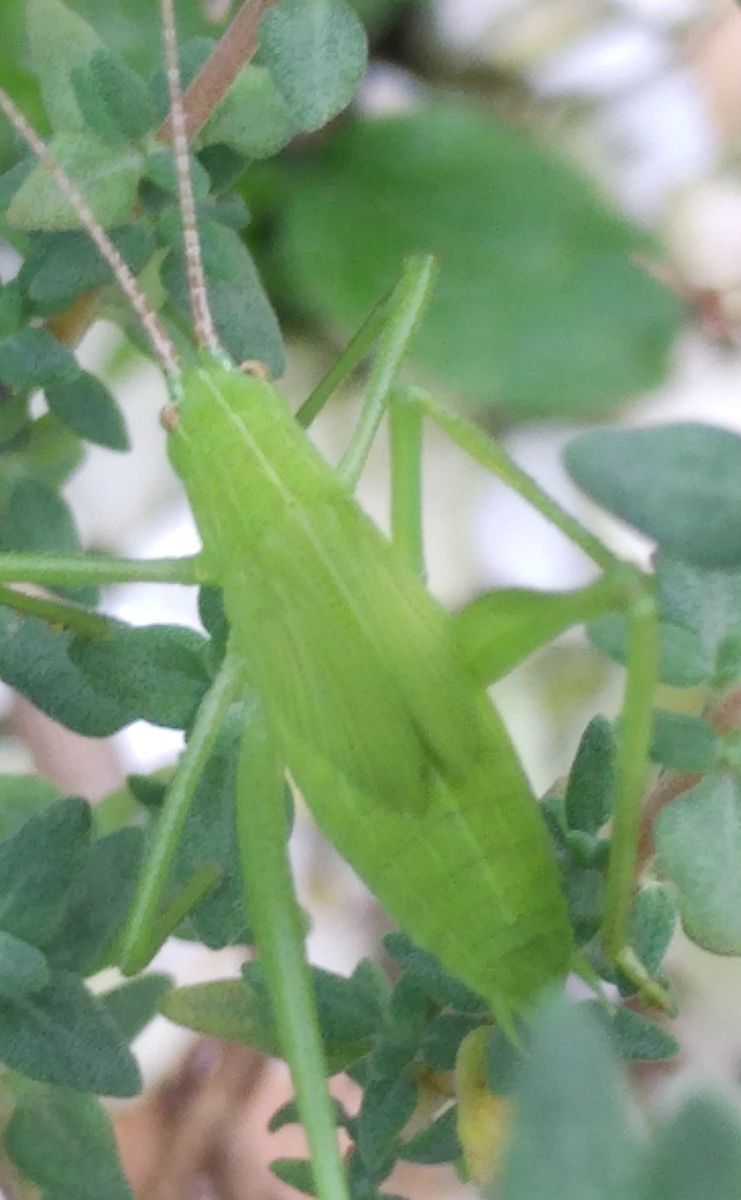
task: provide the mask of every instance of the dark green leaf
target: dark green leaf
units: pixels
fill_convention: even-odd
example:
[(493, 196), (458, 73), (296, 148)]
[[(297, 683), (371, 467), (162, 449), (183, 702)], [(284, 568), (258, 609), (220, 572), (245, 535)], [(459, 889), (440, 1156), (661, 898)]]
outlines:
[(299, 132), (301, 125), (293, 116), (277, 88), (269, 71), (263, 66), (251, 64), (242, 70), (224, 99), (212, 115), (199, 136), (199, 141), (205, 146), (215, 143), (225, 144), (249, 159), (261, 159), (274, 155)]
[[(90, 134), (60, 133), (51, 138), (49, 148), (58, 163), (81, 189), (90, 208), (103, 226), (118, 225), (128, 221), (133, 213), (142, 164), (130, 150), (114, 148)], [(50, 183), (47, 169), (39, 163), (15, 193), (6, 214), (9, 226), (22, 230), (74, 230), (82, 227), (82, 220), (68, 200)]]
[(641, 1183), (634, 1192), (636, 1200), (730, 1200), (737, 1200), (741, 1192), (741, 1135), (736, 1112), (720, 1100), (703, 1095), (691, 1097), (657, 1134), (648, 1150)]
[[(64, 308), (82, 292), (100, 288), (111, 281), (113, 274), (86, 232), (61, 232), (39, 233), (33, 239), (30, 252), (25, 261), (20, 274), (28, 298), (44, 313), (52, 313)], [(136, 274), (146, 265), (154, 250), (154, 237), (146, 221), (139, 221), (106, 231), (132, 271)]]
[(516, 1117), (500, 1183), (501, 1200), (534, 1200), (543, 1196), (551, 1200), (631, 1200), (632, 1149), (619, 1089), (618, 1074), (605, 1036), (591, 1014), (559, 997), (551, 1000), (540, 1012), (532, 1031), (531, 1051), (524, 1064), (516, 1101)]
[(461, 1148), (457, 1133), (457, 1111), (454, 1104), (427, 1127), (399, 1148), (399, 1156), (405, 1161), (423, 1165), (436, 1165), (456, 1161), (461, 1155)]
[[(218, 226), (218, 237), (207, 239), (204, 244), (204, 260), (209, 281), (208, 294), (221, 343), (236, 363), (256, 358), (265, 362), (273, 376), (280, 376), (285, 366), (285, 354), (279, 326), (250, 254), (234, 231)], [(191, 319), (186, 275), (180, 250), (171, 252), (161, 269), (163, 282), (175, 305), (186, 321)], [(206, 222), (201, 222), (199, 228), (204, 229)]]
[(0, 929), (0, 995), (15, 998), (40, 991), (49, 982), (49, 972), (46, 957), (37, 948)]
[[(244, 1043), (273, 1056), (280, 1057), (282, 1053), (279, 1032), (259, 963), (250, 963), (244, 970), (244, 980), (227, 980), (176, 989), (166, 996), (162, 1008), (164, 1015), (177, 1023), (223, 1040)], [(330, 1072), (334, 1074), (369, 1048), (371, 1035), (376, 1027), (377, 1015), (373, 1009), (363, 1009), (365, 986), (359, 987), (352, 977), (347, 980), (315, 968), (312, 973), (316, 990), (318, 1010)], [(353, 1010), (353, 1001), (358, 1001), (357, 1011)]]
[(437, 1016), (428, 1026), (420, 1046), (420, 1054), (425, 1064), (435, 1070), (449, 1071), (454, 1069), (458, 1049), (464, 1037), (481, 1023), (477, 1015), (444, 1013)]
[(736, 783), (729, 775), (708, 776), (694, 787), (684, 792), (662, 810), (655, 825), (656, 850), (663, 869), (677, 886), (683, 927), (690, 938), (706, 949), (719, 954), (741, 954), (741, 802)]
[(210, 982), (175, 989), (166, 994), (161, 1005), (161, 1012), (172, 1021), (203, 1034), (225, 1041), (247, 1044), (268, 1055), (279, 1057), (281, 1053), (278, 1029), (263, 989), (252, 986), (244, 980), (233, 979)]
[(100, 48), (94, 52), (86, 66), (76, 68), (72, 75), (76, 98), (88, 129), (105, 138), (112, 135), (129, 140), (141, 139), (155, 124), (154, 108), (148, 91), (141, 78), (107, 48)]
[(111, 702), (116, 701), (127, 714), (127, 724), (142, 718), (163, 727), (183, 728), (191, 721), (209, 683), (205, 660), (206, 641), (194, 631), (180, 626), (156, 625), (137, 627), (117, 623), (110, 638), (103, 640), (75, 639), (69, 653), (91, 687), (100, 695)]
[(32, 68), (39, 81), (48, 117), (55, 130), (84, 130), (85, 123), (78, 106), (71, 77), (75, 69), (86, 66), (101, 45), (99, 37), (89, 24), (59, 0), (28, 0), (26, 15)]
[(72, 382), (81, 372), (73, 354), (46, 330), (29, 327), (0, 340), (0, 380), (16, 390), (24, 391), (54, 383)]
[(125, 1039), (131, 1042), (145, 1028), (161, 1008), (164, 997), (172, 988), (172, 980), (168, 975), (151, 973), (139, 976), (104, 994), (99, 997), (101, 1003)]
[(38, 1081), (107, 1095), (132, 1096), (140, 1090), (140, 1080), (137, 1065), (128, 1048), (100, 1002), (90, 995), (80, 980), (68, 972), (55, 972), (46, 988), (32, 996), (13, 1000), (0, 997), (0, 1060), (12, 1069)]
[[(660, 662), (659, 667), (659, 677), (662, 682), (678, 687), (692, 687), (708, 678), (712, 674), (713, 662), (694, 631), (669, 623), (662, 622), (659, 627)], [(625, 618), (621, 615), (615, 614), (601, 619), (590, 625), (588, 630), (590, 638), (601, 651), (621, 663), (625, 664), (627, 645), (627, 626)]]
[(462, 1012), (478, 1013), (488, 1011), (489, 1006), (485, 1000), (448, 975), (442, 966), (433, 955), (416, 947), (406, 935), (400, 932), (395, 931), (386, 935), (383, 940), (385, 949), (405, 973), (409, 974), (428, 995), (443, 1007), (450, 1007)]
[(675, 929), (677, 917), (677, 905), (673, 889), (662, 884), (651, 881), (643, 886), (635, 897), (631, 914), (630, 929), (630, 943), (651, 976), (659, 970)]
[(314, 314), (351, 334), (396, 279), (403, 257), (420, 252), (434, 253), (440, 264), (440, 278), (412, 350), (424, 371), (476, 403), (504, 406), (519, 415), (574, 415), (603, 410), (661, 380), (680, 313), (676, 300), (630, 262), (631, 252), (640, 248), (635, 231), (609, 211), (580, 174), (517, 131), (465, 102), (433, 101), (410, 113), (357, 122), (327, 147), (312, 169), (290, 185), (290, 198), (284, 219), (282, 247), (292, 291)]
[(498, 1025), (490, 1033), (486, 1047), (485, 1064), (486, 1086), (494, 1096), (510, 1096), (514, 1091), (522, 1061), (522, 1054), (513, 1044), (511, 1040), (504, 1032)]
[(204, 586), (199, 589), (198, 607), (200, 619), (211, 640), (209, 650), (212, 663), (217, 666), (224, 654), (229, 630), (224, 608), (222, 590), (211, 586)]
[(741, 634), (741, 572), (702, 569), (661, 553), (658, 557), (656, 568), (659, 602), (662, 619), (689, 630), (697, 636), (710, 663), (720, 665), (719, 657), (723, 649), (732, 650), (731, 640)]
[(224, 722), (211, 755), (199, 782), (180, 840), (173, 868), (173, 879), (176, 885), (185, 886), (198, 869), (206, 865), (216, 865), (220, 871), (220, 880), (190, 914), (189, 922), (197, 937), (212, 949), (231, 944), (241, 944), (252, 940), (246, 909), (235, 822), (236, 780), (240, 741), (245, 725), (245, 709), (235, 704)]
[(567, 900), (569, 916), (578, 944), (582, 945), (589, 941), (597, 932), (600, 926), (603, 910), (603, 902), (604, 880), (601, 872), (593, 869), (582, 869), (577, 867), (567, 871), (564, 880), (564, 888)]
[(270, 1167), (271, 1171), (282, 1181), (292, 1187), (310, 1196), (316, 1195), (311, 1163), (307, 1160), (283, 1158), (272, 1160)]
[(597, 833), (610, 817), (614, 802), (616, 742), (612, 725), (601, 715), (591, 720), (581, 739), (569, 776), (565, 795), (564, 808), (566, 819), (571, 829)]
[(0, 446), (12, 440), (27, 427), (29, 419), (29, 407), (28, 396), (23, 394), (12, 394), (8, 386), (0, 382)]
[(17, 279), (9, 283), (0, 286), (0, 337), (4, 338), (18, 330), (21, 326), (23, 314), (23, 303), (21, 291)]
[[(157, 187), (177, 199), (178, 195), (178, 177), (171, 148), (161, 147), (152, 151), (145, 162), (144, 171), (145, 177)], [(207, 172), (197, 158), (191, 155), (189, 158), (194, 198), (198, 204), (208, 197), (210, 189), (210, 180)], [(180, 215), (178, 210), (177, 214), (177, 224), (180, 225)]]
[(114, 398), (100, 380), (86, 372), (81, 372), (74, 381), (48, 386), (45, 390), (46, 399), (51, 411), (71, 429), (85, 439), (113, 450), (126, 451), (130, 445), (124, 418)]
[(608, 589), (599, 584), (571, 592), (539, 592), (522, 589), (507, 589), (486, 593), (470, 603), (452, 617), (452, 628), (464, 662), (477, 680), (488, 685), (501, 678), (532, 653), (572, 626), (596, 619), (614, 609), (616, 601)]
[(362, 24), (345, 0), (281, 0), (262, 17), (259, 28), (261, 56), (292, 117), (304, 131), (319, 129), (349, 104), (366, 68), (367, 44)]
[(46, 413), (31, 424), (28, 435), (12, 457), (8, 455), (6, 460), (9, 470), (12, 464), (16, 474), (32, 478), (51, 488), (59, 488), (67, 481), (81, 463), (84, 453), (80, 439), (69, 430), (50, 413)]
[(137, 829), (122, 829), (93, 843), (84, 865), (77, 873), (59, 926), (56, 930), (49, 957), (54, 965), (85, 976), (104, 965), (107, 950), (126, 916), (136, 883), (143, 845), (143, 833)]
[(669, 1032), (639, 1013), (623, 1007), (608, 1010), (600, 1000), (582, 1002), (580, 1007), (591, 1012), (604, 1026), (616, 1054), (625, 1061), (662, 1061), (676, 1056), (679, 1052), (679, 1043)]
[(24, 824), (0, 843), (0, 929), (40, 947), (46, 946), (63, 917), (65, 904), (86, 857), (90, 830), (90, 810), (85, 801), (70, 797), (56, 802), (31, 816)]
[(416, 1107), (418, 1091), (416, 1083), (410, 1078), (401, 1075), (393, 1079), (372, 1080), (366, 1089), (357, 1123), (357, 1139), (359, 1151), (365, 1163), (371, 1171), (385, 1163), (393, 1152), (397, 1138), (411, 1117)]
[(108, 701), (92, 689), (80, 671), (69, 659), (68, 648), (72, 639), (70, 634), (53, 630), (43, 621), (0, 607), (0, 679), (23, 694), (49, 716), (77, 732), (94, 737), (108, 736), (128, 724), (128, 712), (114, 700)]
[(60, 797), (59, 789), (49, 781), (39, 776), (28, 775), (0, 774), (0, 838), (4, 838), (15, 831), (22, 823), (36, 811)]
[(715, 427), (694, 422), (641, 429), (592, 430), (567, 445), (564, 458), (571, 477), (592, 499), (657, 542), (667, 553), (708, 568), (731, 568), (741, 566), (741, 436)]
[[(44, 484), (29, 478), (21, 478), (13, 487), (0, 522), (0, 548), (5, 551), (74, 555), (82, 552), (72, 512), (64, 499)], [(55, 590), (81, 603), (94, 603), (97, 598), (97, 588), (88, 586), (60, 587)]]
[(12, 1160), (37, 1186), (47, 1189), (50, 1195), (78, 1200), (133, 1200), (133, 1194), (124, 1176), (110, 1122), (99, 1102), (93, 1097), (63, 1090), (46, 1088), (35, 1089), (17, 1104), (5, 1133), (6, 1146)]
[(705, 773), (713, 769), (717, 764), (720, 746), (719, 739), (710, 726), (701, 719), (684, 714), (659, 709), (655, 711), (650, 752), (653, 761), (682, 772)]

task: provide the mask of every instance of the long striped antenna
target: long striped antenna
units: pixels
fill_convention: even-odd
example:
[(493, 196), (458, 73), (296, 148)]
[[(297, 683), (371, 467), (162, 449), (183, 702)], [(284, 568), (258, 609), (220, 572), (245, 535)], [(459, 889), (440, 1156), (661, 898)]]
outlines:
[(89, 205), (80, 189), (57, 160), (39, 135), (4, 89), (0, 86), (0, 107), (11, 125), (27, 144), (36, 158), (46, 169), (64, 198), (70, 205), (112, 272), (121, 290), (139, 319), (149, 338), (155, 355), (169, 379), (176, 379), (179, 374), (178, 358), (174, 347), (157, 316), (138, 284), (136, 278)]
[(187, 131), (178, 58), (177, 37), (173, 0), (161, 0), (163, 39), (171, 110), (170, 121), (183, 234), (186, 270), (196, 341), (203, 347), (218, 355), (222, 353), (209, 305), (200, 241), (197, 228), (197, 220), (190, 165)]

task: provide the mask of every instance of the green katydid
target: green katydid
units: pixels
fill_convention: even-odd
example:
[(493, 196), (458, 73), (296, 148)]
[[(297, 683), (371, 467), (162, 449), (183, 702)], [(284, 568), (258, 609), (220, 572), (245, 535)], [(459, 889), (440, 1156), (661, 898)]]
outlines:
[[(196, 878), (164, 914), (161, 903), (177, 840), (201, 770), (229, 705), (244, 691), (252, 697), (242, 756), (238, 826), (256, 940), (278, 1011), (322, 1197), (346, 1195), (323, 1078), (322, 1054), (302, 950), (302, 934), (286, 861), (282, 777), (287, 767), (320, 826), (408, 933), (505, 1015), (528, 1005), (544, 986), (563, 977), (572, 958), (572, 940), (557, 871), (543, 821), (499, 715), (458, 649), (455, 624), (428, 593), (419, 577), (418, 502), (411, 515), (399, 504), (391, 543), (377, 529), (352, 498), (352, 486), (391, 394), (396, 374), (422, 308), (431, 277), (430, 260), (411, 262), (389, 305), (361, 425), (337, 473), (320, 457), (273, 385), (227, 361), (211, 318), (196, 226), (178, 68), (172, 0), (161, 0), (176, 163), (197, 350), (194, 364), (182, 366), (166, 332), (74, 182), (67, 177), (3, 91), (0, 106), (48, 169), (110, 266), (137, 314), (168, 377), (173, 401), (164, 414), (171, 459), (185, 487), (203, 540), (203, 554), (180, 575), (220, 586), (232, 632), (225, 664), (200, 709), (168, 797), (123, 940), (122, 966), (140, 970), (213, 878)], [(608, 920), (609, 952), (617, 959), (623, 951), (632, 873), (630, 858), (650, 721), (652, 607), (641, 578), (631, 571), (626, 588), (635, 595), (635, 650), (623, 732), (624, 805), (618, 815), (620, 859), (612, 873)], [(618, 566), (611, 555), (513, 466), (485, 436), (417, 393), (397, 402), (394, 429), (409, 429), (422, 406), (468, 449), (511, 482), (609, 571)], [(19, 581), (40, 578), (16, 555), (0, 577)], [(45, 580), (70, 577), (83, 564), (57, 563), (46, 568)], [(97, 579), (120, 577), (122, 568), (100, 562)], [(320, 403), (310, 400), (302, 411), (305, 425)]]

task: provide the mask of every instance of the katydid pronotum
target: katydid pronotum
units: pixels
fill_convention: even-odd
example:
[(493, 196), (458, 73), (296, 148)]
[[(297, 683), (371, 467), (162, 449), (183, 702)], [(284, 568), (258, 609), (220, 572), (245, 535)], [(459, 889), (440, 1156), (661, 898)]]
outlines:
[[(627, 947), (638, 811), (645, 776), (656, 665), (655, 608), (649, 579), (619, 561), (516, 467), (490, 437), (419, 390), (399, 387), (396, 376), (424, 306), (433, 272), (430, 258), (412, 259), (383, 310), (384, 326), (374, 316), (330, 375), (333, 383), (354, 366), (376, 333), (378, 346), (359, 426), (336, 472), (320, 456), (302, 431), (330, 394), (322, 384), (293, 418), (280, 393), (262, 377), (260, 365), (228, 362), (211, 318), (198, 238), (179, 76), (172, 0), (161, 0), (174, 151), (194, 327), (193, 361), (180, 362), (170, 338), (75, 182), (67, 177), (6, 93), (0, 90), (0, 107), (49, 172), (104, 257), (144, 327), (170, 386), (172, 401), (163, 415), (172, 463), (183, 482), (204, 544), (201, 555), (181, 563), (140, 564), (99, 559), (67, 560), (18, 555), (0, 557), (0, 578), (9, 582), (63, 583), (158, 578), (220, 586), (232, 633), (225, 660), (195, 719), (150, 849), (121, 946), (121, 966), (129, 972), (141, 969), (213, 880), (206, 871), (163, 912), (162, 903), (178, 840), (200, 774), (228, 709), (239, 695), (250, 694), (239, 776), (238, 829), (255, 939), (274, 1001), (312, 1155), (318, 1194), (327, 1200), (347, 1195), (326, 1088), (323, 1057), (287, 857), (283, 778), (288, 770), (321, 828), (411, 937), (484, 997), (501, 1020), (529, 1005), (544, 986), (562, 979), (573, 960), (572, 935), (545, 824), (482, 677), (462, 652), (458, 624), (432, 598), (422, 582), (419, 477), (420, 423), (428, 415), (467, 451), (515, 488), (578, 544), (604, 572), (603, 605), (627, 610), (631, 632), (603, 942), (610, 958), (655, 997), (659, 995)], [(351, 495), (386, 409), (392, 430), (392, 538), (383, 537)], [(14, 603), (14, 593), (4, 591), (0, 603)]]

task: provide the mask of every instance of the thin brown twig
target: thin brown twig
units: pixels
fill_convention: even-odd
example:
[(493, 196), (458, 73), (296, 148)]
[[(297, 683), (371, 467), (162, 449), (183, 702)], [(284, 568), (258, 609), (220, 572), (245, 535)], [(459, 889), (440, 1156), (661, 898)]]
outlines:
[[(199, 132), (223, 98), (241, 70), (255, 54), (258, 44), (257, 29), (263, 13), (277, 0), (245, 0), (201, 70), (185, 92), (183, 100), (186, 118), (186, 131), (189, 142)], [(169, 141), (173, 134), (169, 115), (155, 134), (159, 140)]]

